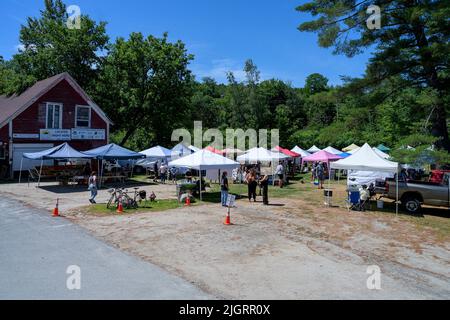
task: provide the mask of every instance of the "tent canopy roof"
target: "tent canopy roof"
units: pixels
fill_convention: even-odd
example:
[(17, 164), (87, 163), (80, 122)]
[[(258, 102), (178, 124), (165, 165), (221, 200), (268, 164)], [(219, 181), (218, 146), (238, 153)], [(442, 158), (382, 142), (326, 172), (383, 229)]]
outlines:
[(310, 149), (306, 150), (310, 153), (313, 153), (321, 151), (322, 150), (315, 145), (313, 145)]
[(359, 150), (349, 157), (338, 161), (331, 164), (331, 168), (338, 169), (368, 171), (391, 172), (398, 172), (398, 163), (387, 160), (380, 157), (367, 143), (363, 146)]
[(339, 155), (343, 152), (341, 151), (336, 149), (331, 146), (328, 147), (324, 149), (323, 150), (336, 155)]
[[(383, 152), (377, 148), (373, 147), (372, 149), (376, 154), (385, 159), (389, 159), (391, 157), (388, 154)], [(352, 150), (347, 153), (354, 154), (360, 150), (362, 148), (360, 147), (357, 148)]]
[(171, 156), (172, 154), (171, 150), (168, 149), (161, 146), (157, 146), (152, 148), (139, 152), (150, 158), (166, 158)]
[(221, 155), (223, 154), (223, 151), (217, 149), (211, 146), (209, 146), (204, 149), (206, 150), (216, 154)]
[(24, 153), (23, 158), (34, 160), (57, 159), (88, 159), (92, 158), (92, 157), (84, 153), (78, 151), (72, 148), (67, 142), (58, 146), (42, 151), (34, 153)]
[(389, 152), (391, 149), (388, 147), (382, 144), (381, 144), (377, 146), (377, 150), (378, 149), (383, 152)]
[(327, 162), (338, 160), (343, 158), (342, 157), (338, 155), (333, 154), (323, 150), (322, 150), (302, 159), (304, 163), (305, 162), (314, 162), (318, 161)]
[(196, 152), (201, 150), (201, 149), (196, 147), (192, 145), (188, 146), (188, 147), (192, 152)]
[(289, 157), (295, 158), (300, 157), (300, 154), (297, 153), (281, 147), (279, 146), (278, 146), (274, 148), (276, 151), (280, 152)]
[(169, 167), (182, 167), (189, 168), (197, 170), (211, 170), (215, 169), (230, 170), (239, 167), (239, 163), (238, 163), (227, 158), (204, 149), (195, 153), (179, 159), (169, 162)]
[(350, 156), (351, 156), (351, 154), (346, 152), (341, 153), (339, 154), (342, 158), (346, 158)]
[(302, 157), (305, 157), (310, 155), (312, 154), (308, 152), (297, 146), (290, 150), (298, 154)]
[(232, 148), (227, 148), (221, 151), (226, 154), (236, 154), (241, 155), (239, 154), (244, 154), (245, 152), (239, 149), (235, 148), (234, 149)]
[(353, 144), (350, 145), (343, 149), (342, 150), (342, 151), (347, 152), (351, 151), (355, 149), (360, 148), (359, 146), (353, 143)]
[(172, 152), (180, 156), (185, 156), (193, 153), (194, 151), (190, 148), (184, 144), (182, 143), (180, 143), (175, 146), (175, 147), (171, 149)]
[(254, 148), (249, 150), (243, 155), (237, 157), (238, 162), (270, 162), (289, 158), (289, 157), (281, 153), (276, 152), (272, 152), (264, 148), (260, 147), (258, 148)]
[(127, 149), (122, 147), (115, 144), (109, 144), (104, 146), (83, 152), (93, 158), (105, 160), (121, 160), (138, 159), (145, 158), (145, 155)]

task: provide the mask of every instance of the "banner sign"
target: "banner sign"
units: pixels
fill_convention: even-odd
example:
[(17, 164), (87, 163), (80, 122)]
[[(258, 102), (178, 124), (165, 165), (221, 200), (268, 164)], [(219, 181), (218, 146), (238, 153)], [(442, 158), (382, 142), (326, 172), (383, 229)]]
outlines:
[(228, 194), (226, 204), (227, 207), (234, 207), (235, 205), (236, 196), (234, 195)]
[(105, 140), (106, 138), (105, 129), (83, 129), (73, 128), (71, 132), (71, 136), (72, 140)]
[(71, 140), (71, 131), (67, 129), (40, 129), (40, 140), (47, 141), (67, 141)]
[(13, 133), (13, 138), (22, 139), (37, 139), (41, 136), (38, 134), (21, 133)]

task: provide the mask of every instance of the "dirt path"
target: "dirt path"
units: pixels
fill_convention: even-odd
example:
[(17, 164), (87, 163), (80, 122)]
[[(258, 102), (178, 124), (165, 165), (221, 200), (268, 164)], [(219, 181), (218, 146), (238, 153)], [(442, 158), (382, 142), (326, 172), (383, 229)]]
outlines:
[[(335, 208), (325, 208), (314, 206), (302, 200), (280, 200), (273, 202), (285, 205), (265, 207), (259, 203), (253, 204), (241, 200), (231, 216), (235, 226), (224, 226), (222, 222), (225, 212), (219, 205), (207, 205), (173, 210), (160, 213), (149, 213), (125, 216), (96, 217), (77, 214), (70, 218), (100, 238), (124, 250), (156, 264), (186, 279), (219, 298), (248, 299), (378, 299), (450, 299), (450, 242), (449, 236), (437, 236), (431, 228), (420, 228), (401, 217), (394, 218), (373, 213), (357, 213)], [(368, 290), (366, 284), (368, 276), (366, 272), (369, 265), (378, 265), (382, 272), (382, 291)]]

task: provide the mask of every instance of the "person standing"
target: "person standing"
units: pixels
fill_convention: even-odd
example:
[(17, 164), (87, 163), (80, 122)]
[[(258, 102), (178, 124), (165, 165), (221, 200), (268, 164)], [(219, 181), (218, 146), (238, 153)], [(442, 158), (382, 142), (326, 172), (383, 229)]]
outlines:
[(90, 175), (88, 181), (88, 190), (90, 191), (91, 195), (89, 200), (91, 204), (95, 204), (96, 203), (95, 199), (98, 193), (97, 188), (97, 176), (95, 171), (93, 171)]
[(225, 170), (222, 174), (221, 181), (221, 202), (222, 206), (226, 206), (227, 198), (228, 198), (229, 186), (228, 182), (227, 173)]
[(324, 170), (325, 170), (323, 165), (322, 162), (319, 162), (316, 166), (315, 170), (316, 176), (316, 177), (319, 181), (318, 189), (323, 189), (324, 174)]
[(253, 197), (254, 202), (256, 202), (256, 186), (257, 188), (256, 174), (254, 170), (255, 169), (251, 169), (246, 176), (246, 180), (248, 187), (248, 197), (250, 202)]
[(278, 177), (279, 181), (279, 184), (280, 188), (283, 188), (284, 182), (284, 168), (281, 162), (279, 162), (278, 166), (276, 168), (275, 172)]
[(165, 184), (166, 180), (167, 168), (163, 163), (160, 168), (160, 179), (161, 183)]
[(260, 180), (260, 186), (262, 190), (263, 204), (265, 205), (269, 205), (268, 196), (268, 195), (269, 175), (264, 175)]
[(316, 179), (316, 170), (317, 162), (313, 162), (311, 168), (311, 180), (313, 183)]

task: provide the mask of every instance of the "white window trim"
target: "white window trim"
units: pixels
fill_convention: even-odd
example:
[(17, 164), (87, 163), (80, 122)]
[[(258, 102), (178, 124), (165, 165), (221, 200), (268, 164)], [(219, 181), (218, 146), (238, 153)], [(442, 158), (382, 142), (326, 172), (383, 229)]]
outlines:
[(60, 113), (59, 126), (60, 128), (58, 129), (63, 129), (63, 125), (62, 127), (63, 121), (63, 105), (62, 103), (50, 102), (46, 102), (46, 110), (45, 127), (47, 129), (56, 129), (54, 128), (48, 128), (48, 113), (49, 105), (53, 105), (54, 106), (56, 105), (60, 107)]
[[(74, 128), (91, 128), (91, 123), (92, 111), (92, 107), (88, 105), (76, 105), (75, 108), (75, 121)], [(89, 123), (87, 127), (81, 127), (77, 125), (78, 112), (78, 108), (80, 108), (80, 107), (84, 108), (88, 108), (89, 110)]]

